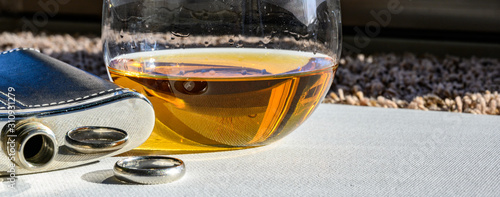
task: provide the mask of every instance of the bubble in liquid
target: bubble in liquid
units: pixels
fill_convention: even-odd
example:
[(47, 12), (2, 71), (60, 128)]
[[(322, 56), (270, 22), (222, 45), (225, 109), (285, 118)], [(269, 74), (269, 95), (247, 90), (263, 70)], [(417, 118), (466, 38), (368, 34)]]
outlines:
[(208, 89), (208, 83), (205, 81), (178, 81), (174, 83), (174, 85), (175, 89), (182, 93), (196, 95), (205, 93)]
[(217, 74), (216, 73), (216, 71), (212, 69), (208, 72), (208, 74), (213, 75)]
[(205, 47), (207, 47), (211, 44), (207, 41), (205, 41), (204, 45), (205, 43)]
[(267, 74), (267, 73), (266, 69), (262, 69), (261, 72), (261, 74)]
[(184, 75), (186, 73), (184, 72), (186, 71), (182, 70), (180, 71), (179, 71), (178, 75)]
[(242, 70), (241, 73), (242, 75), (246, 75), (247, 74), (247, 70)]
[(164, 91), (169, 91), (171, 89), (170, 84), (169, 82), (165, 81), (164, 82), (160, 82), (159, 86), (158, 84), (158, 89)]
[(234, 44), (234, 40), (233, 39), (229, 39), (228, 41), (230, 45), (233, 45)]
[(191, 81), (188, 81), (183, 83), (183, 88), (184, 86), (185, 90), (190, 91), (192, 91), (196, 86), (195, 82)]
[(252, 114), (248, 115), (249, 118), (253, 118), (257, 117), (257, 114)]

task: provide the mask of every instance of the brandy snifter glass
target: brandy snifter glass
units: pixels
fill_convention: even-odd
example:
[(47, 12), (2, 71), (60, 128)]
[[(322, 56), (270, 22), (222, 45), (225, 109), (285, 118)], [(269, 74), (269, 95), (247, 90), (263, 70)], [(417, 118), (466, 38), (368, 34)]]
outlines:
[(168, 153), (185, 153), (236, 149), (266, 145), (282, 138), (294, 130), (308, 118), (322, 100), (330, 88), (339, 60), (341, 41), (340, 9), (339, 0), (113, 0), (105, 0), (102, 33), (105, 61), (111, 80), (121, 86), (133, 89), (145, 95), (155, 107), (156, 125), (152, 135), (137, 151)]

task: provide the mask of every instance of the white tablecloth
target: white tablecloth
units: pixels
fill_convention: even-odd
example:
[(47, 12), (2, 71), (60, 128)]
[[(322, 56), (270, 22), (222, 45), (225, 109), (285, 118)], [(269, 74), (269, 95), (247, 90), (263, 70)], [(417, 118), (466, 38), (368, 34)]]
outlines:
[(393, 195), (416, 196), (500, 196), (500, 116), (492, 116), (375, 108), (322, 104), (310, 118), (294, 132), (277, 143), (265, 147), (227, 152), (175, 155), (186, 162), (186, 175), (180, 180), (172, 183), (159, 185), (138, 185), (121, 183), (113, 177), (112, 168), (118, 157), (108, 158), (96, 163), (79, 167), (45, 173), (19, 176), (16, 182), (17, 189), (8, 188), (5, 181), (0, 187), (0, 196), (111, 196), (291, 196), (384, 196)]

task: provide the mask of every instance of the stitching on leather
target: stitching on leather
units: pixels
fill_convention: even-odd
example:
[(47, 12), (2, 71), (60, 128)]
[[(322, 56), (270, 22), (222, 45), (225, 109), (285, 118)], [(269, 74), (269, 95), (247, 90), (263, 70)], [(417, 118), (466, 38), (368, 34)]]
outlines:
[[(69, 103), (85, 99), (96, 96), (100, 95), (114, 91), (125, 90), (129, 90), (126, 88), (116, 88), (114, 89), (110, 89), (106, 91), (102, 91), (98, 93), (96, 93), (82, 97), (74, 98), (76, 99), (71, 99), (64, 101), (48, 103), (44, 104), (28, 105), (22, 104), (23, 106), (30, 108), (36, 108), (41, 107), (52, 106), (67, 103)], [(6, 109), (6, 107), (0, 107), (0, 109)], [(4, 102), (0, 100), (0, 102), (1, 102), (7, 106)], [(16, 102), (21, 104), (18, 100), (16, 100)], [(0, 93), (4, 94), (4, 95), (6, 94), (0, 91)]]
[(18, 51), (25, 50), (30, 50), (38, 52), (41, 52), (37, 49), (31, 48), (18, 48), (14, 49), (0, 53), (0, 55), (2, 55)]
[(116, 88), (114, 89), (110, 89), (106, 91), (100, 91), (102, 92), (92, 94), (87, 96), (75, 98), (76, 99), (70, 99), (65, 101), (53, 102), (49, 104), (50, 103), (43, 104), (31, 105), (27, 106), (30, 108), (43, 107), (56, 105), (60, 104), (69, 103), (77, 101), (91, 97), (97, 96), (103, 94), (107, 92), (123, 90), (126, 90), (123, 88)]

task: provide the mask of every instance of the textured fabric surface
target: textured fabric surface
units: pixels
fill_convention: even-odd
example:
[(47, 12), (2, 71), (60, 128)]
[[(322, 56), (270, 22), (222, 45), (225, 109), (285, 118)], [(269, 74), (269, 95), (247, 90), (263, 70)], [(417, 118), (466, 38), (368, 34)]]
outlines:
[(479, 115), (438, 112), (431, 112), (322, 104), (305, 124), (277, 143), (264, 147), (236, 151), (194, 154), (173, 155), (185, 161), (187, 170), (185, 177), (176, 182), (160, 185), (138, 185), (121, 183), (114, 178), (111, 170), (114, 164), (119, 158), (108, 158), (96, 163), (75, 168), (18, 177), (16, 190), (8, 189), (5, 182), (0, 185), (0, 196), (116, 196), (324, 196), (500, 196), (500, 117)]

